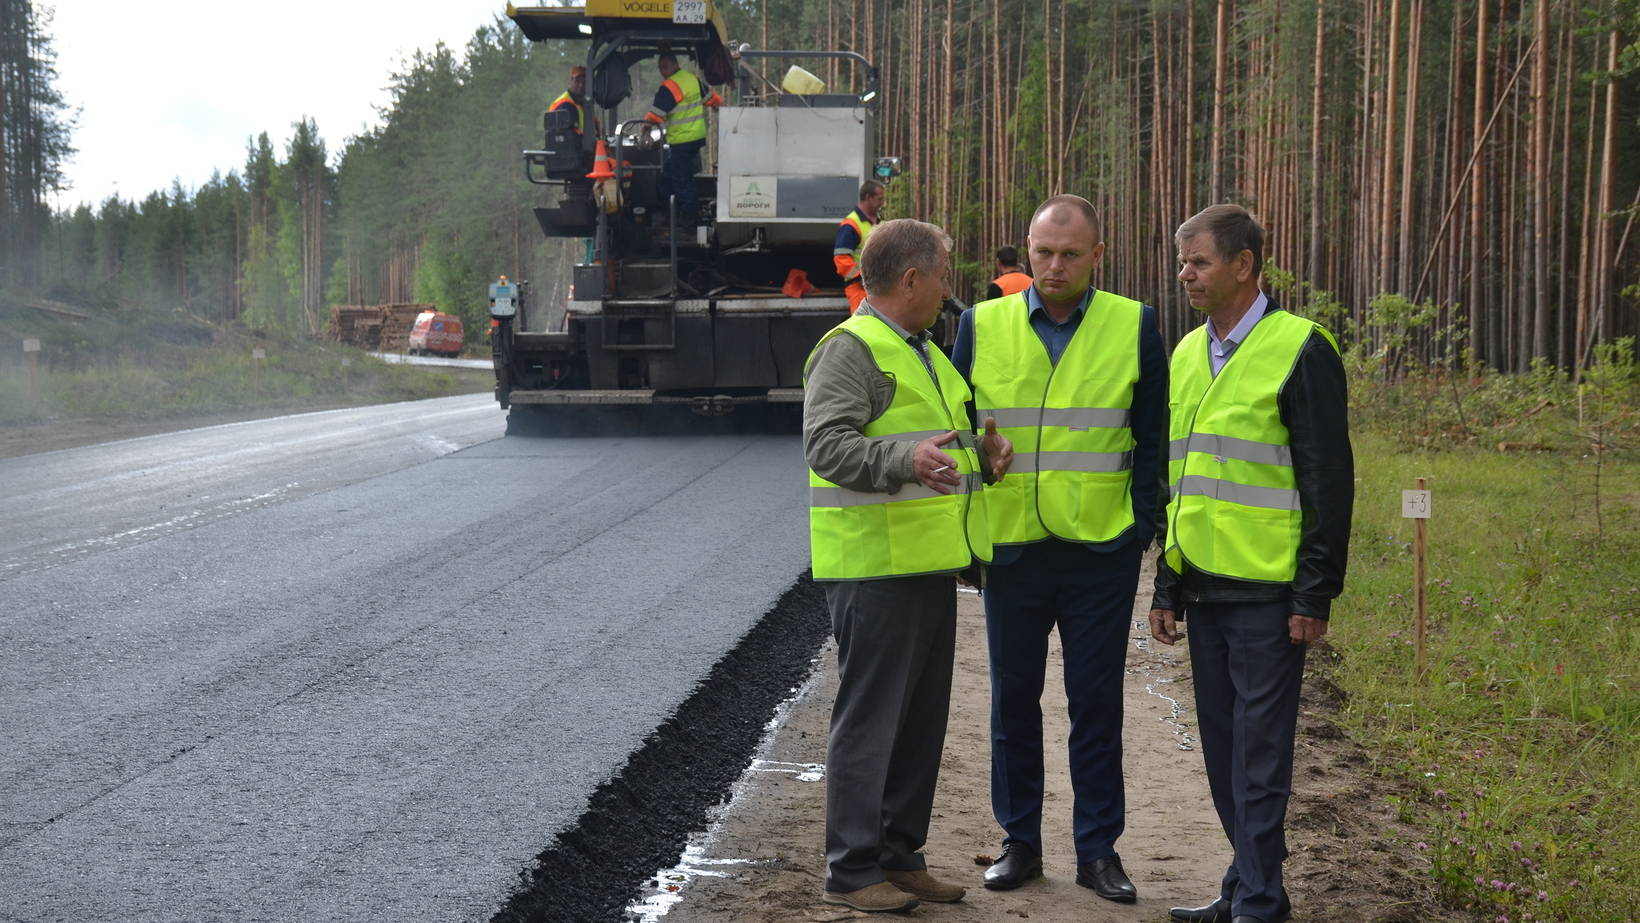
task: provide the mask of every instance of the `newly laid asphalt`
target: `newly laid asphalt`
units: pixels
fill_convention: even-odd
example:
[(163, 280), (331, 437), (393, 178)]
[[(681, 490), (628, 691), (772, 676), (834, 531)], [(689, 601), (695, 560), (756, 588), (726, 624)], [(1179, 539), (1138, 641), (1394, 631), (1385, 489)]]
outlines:
[(473, 396), (260, 421), (0, 460), (0, 920), (485, 920), (519, 883), (519, 871), (586, 807), (588, 798), (807, 567), (803, 470), (796, 438), (763, 436), (568, 439), (503, 437), (503, 415), (487, 397)]

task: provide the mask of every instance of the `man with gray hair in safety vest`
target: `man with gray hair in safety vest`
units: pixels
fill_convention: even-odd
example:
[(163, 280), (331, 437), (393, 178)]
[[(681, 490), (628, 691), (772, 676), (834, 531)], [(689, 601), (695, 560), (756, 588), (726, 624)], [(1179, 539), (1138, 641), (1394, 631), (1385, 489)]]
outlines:
[(944, 740), (954, 663), (957, 573), (991, 557), (981, 485), (1005, 475), (1013, 450), (991, 420), (976, 440), (969, 389), (927, 333), (949, 295), (950, 237), (931, 224), (903, 218), (876, 227), (861, 256), (867, 298), (858, 311), (823, 336), (806, 363), (803, 434), (810, 488), (810, 529), (813, 577), (825, 587), (837, 649), (839, 679), (827, 745), (826, 872), (823, 901), (876, 913), (908, 910), (922, 900), (949, 902), (962, 899), (965, 889), (931, 877), (923, 856)]
[(1202, 747), (1212, 801), (1234, 853), (1216, 899), (1204, 906), (1173, 908), (1171, 918), (1182, 923), (1284, 923), (1292, 913), (1281, 870), (1287, 853), (1283, 824), (1292, 786), (1294, 740), (1305, 651), (1327, 631), (1331, 601), (1342, 593), (1353, 502), (1353, 456), (1348, 433), (1346, 378), (1335, 339), (1323, 326), (1282, 309), (1259, 290), (1264, 231), (1246, 209), (1228, 204), (1209, 207), (1181, 225), (1175, 235), (1182, 281), (1192, 307), (1206, 314), (1208, 321), (1185, 336), (1172, 355), (1166, 533), (1149, 620), (1153, 638), (1168, 645), (1183, 637), (1178, 622), (1189, 616), (1191, 663)]
[(1114, 902), (1133, 903), (1138, 897), (1115, 848), (1126, 824), (1122, 756), (1123, 677), (1142, 555), (1154, 536), (1166, 392), (1166, 356), (1154, 308), (1092, 285), (1104, 252), (1097, 209), (1078, 195), (1057, 195), (1041, 203), (1030, 223), (1027, 241), (1034, 278), (1013, 295), (983, 302), (962, 316), (952, 361), (972, 385), (980, 415), (991, 415), (1018, 450), (1017, 463), (1004, 480), (986, 493), (995, 553), (984, 594), (991, 671), (992, 808), (1004, 836), (1002, 855), (983, 874), (986, 889), (1017, 888), (1043, 875), (1044, 750), (1041, 706), (1050, 634), (1059, 632), (1070, 724), (1066, 745), (1074, 799), (1071, 807), (1077, 883)]
[(701, 167), (700, 153), (706, 142), (707, 132), (706, 107), (719, 107), (724, 102), (717, 92), (704, 85), (696, 75), (680, 68), (674, 54), (664, 53), (657, 58), (657, 66), (663, 80), (645, 117), (646, 121), (664, 125), (668, 153), (664, 172), (676, 202), (677, 226), (693, 227), (698, 219), (698, 192), (695, 178)]

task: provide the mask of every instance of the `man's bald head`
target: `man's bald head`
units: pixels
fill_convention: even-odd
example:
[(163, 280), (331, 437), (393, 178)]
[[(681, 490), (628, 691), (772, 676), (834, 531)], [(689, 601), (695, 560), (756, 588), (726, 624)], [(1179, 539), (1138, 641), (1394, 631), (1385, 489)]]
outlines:
[(1034, 279), (1033, 285), (1055, 322), (1062, 322), (1084, 297), (1092, 283), (1092, 275), (1102, 259), (1105, 245), (1099, 239), (1098, 211), (1086, 199), (1073, 195), (1057, 195), (1043, 202), (1033, 216), (1028, 234), (1028, 244)]
[(1100, 233), (1100, 223), (1097, 209), (1087, 199), (1071, 194), (1064, 194), (1051, 197), (1043, 202), (1034, 213), (1031, 222), (1031, 228), (1036, 227), (1039, 221), (1058, 226), (1065, 226), (1079, 221), (1086, 225), (1092, 240), (1097, 240)]

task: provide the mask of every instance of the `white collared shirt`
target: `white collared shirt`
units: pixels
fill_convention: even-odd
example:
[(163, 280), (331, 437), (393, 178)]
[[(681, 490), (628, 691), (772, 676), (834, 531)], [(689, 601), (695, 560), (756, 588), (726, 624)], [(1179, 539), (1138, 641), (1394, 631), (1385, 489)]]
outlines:
[(1267, 309), (1268, 301), (1262, 290), (1256, 299), (1228, 336), (1221, 340), (1211, 319), (1207, 323), (1207, 331), (1209, 339), (1209, 355), (1212, 373), (1215, 377), (1239, 345), (1243, 342), (1254, 326), (1261, 318)]

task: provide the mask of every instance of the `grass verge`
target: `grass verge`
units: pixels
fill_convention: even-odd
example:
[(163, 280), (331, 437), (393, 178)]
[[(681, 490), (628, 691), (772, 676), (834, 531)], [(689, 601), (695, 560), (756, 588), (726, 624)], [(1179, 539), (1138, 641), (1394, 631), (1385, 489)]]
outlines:
[(270, 334), (212, 323), (184, 314), (141, 312), (88, 312), (80, 319), (28, 310), (27, 306), (0, 300), (0, 333), (40, 342), (31, 396), (29, 366), (23, 354), (0, 356), (0, 425), (48, 424), (67, 420), (131, 422), (237, 411), (291, 411), (428, 398), (487, 390), (494, 380), (488, 371), (390, 365), (358, 349), (299, 336)]
[[(1519, 412), (1497, 416), (1512, 438), (1473, 432), (1461, 443), (1437, 439), (1413, 416), (1360, 413), (1355, 440), (1358, 482), (1348, 584), (1329, 639), (1339, 658), (1333, 677), (1347, 694), (1342, 719), (1352, 736), (1377, 757), (1376, 771), (1397, 781), (1396, 809), (1423, 837), (1406, 848), (1425, 860), (1444, 899), (1490, 920), (1633, 921), (1640, 910), (1640, 754), (1640, 463), (1623, 445), (1634, 433), (1635, 380), (1595, 396), (1618, 398), (1595, 419), (1587, 386), (1581, 396), (1562, 380), (1531, 391), (1504, 381), (1542, 421), (1525, 424)], [(1421, 682), (1413, 676), (1413, 521), (1400, 517), (1400, 492), (1426, 476), (1435, 502), (1427, 533), (1428, 673)], [(1419, 415), (1418, 401), (1388, 401)], [(1531, 451), (1498, 451), (1524, 442)]]

